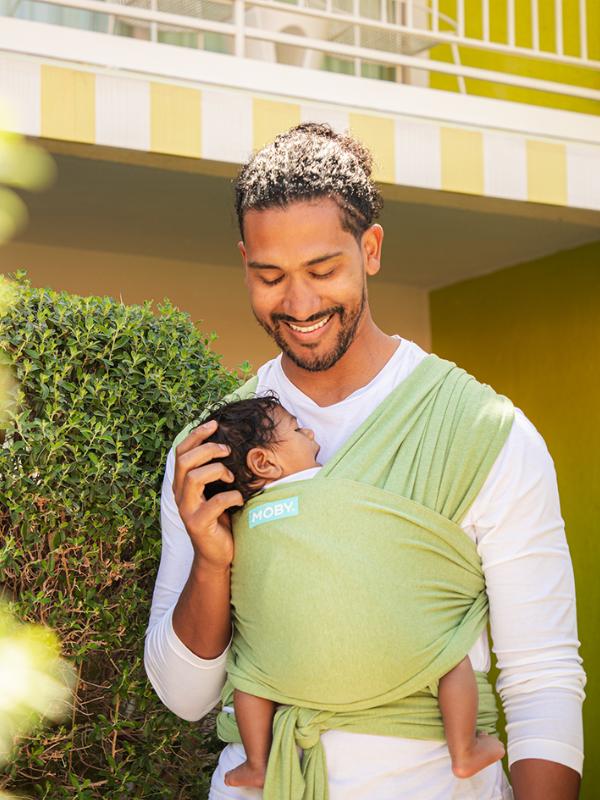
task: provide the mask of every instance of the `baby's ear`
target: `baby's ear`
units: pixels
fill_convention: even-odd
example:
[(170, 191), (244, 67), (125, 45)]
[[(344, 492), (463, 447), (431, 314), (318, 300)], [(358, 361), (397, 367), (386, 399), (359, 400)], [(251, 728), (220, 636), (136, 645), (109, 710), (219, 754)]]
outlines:
[(246, 463), (251, 472), (258, 478), (266, 480), (275, 480), (281, 476), (281, 468), (274, 456), (272, 451), (262, 447), (255, 447), (248, 452), (246, 458)]

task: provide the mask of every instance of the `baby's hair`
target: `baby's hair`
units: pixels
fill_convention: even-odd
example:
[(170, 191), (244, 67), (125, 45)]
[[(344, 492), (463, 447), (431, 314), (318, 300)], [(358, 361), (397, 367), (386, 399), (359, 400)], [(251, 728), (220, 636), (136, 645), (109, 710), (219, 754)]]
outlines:
[(213, 420), (217, 421), (218, 429), (204, 441), (229, 445), (231, 453), (219, 459), (234, 475), (234, 482), (230, 483), (220, 480), (208, 483), (205, 487), (204, 494), (208, 500), (217, 493), (233, 490), (239, 490), (245, 502), (263, 487), (255, 485), (257, 478), (247, 466), (247, 454), (254, 447), (270, 447), (276, 443), (276, 421), (275, 410), (282, 407), (277, 395), (272, 392), (263, 396), (244, 399), (218, 405), (212, 408), (208, 416), (202, 420), (203, 423)]

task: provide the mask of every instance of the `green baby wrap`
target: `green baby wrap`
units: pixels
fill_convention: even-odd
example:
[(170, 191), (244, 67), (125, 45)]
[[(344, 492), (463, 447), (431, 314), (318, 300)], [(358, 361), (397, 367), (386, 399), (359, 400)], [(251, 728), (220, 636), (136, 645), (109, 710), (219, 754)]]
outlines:
[[(231, 588), (234, 636), (227, 663), (228, 679), (221, 699), (231, 705), (233, 687), (281, 703), (275, 715), (272, 746), (263, 795), (265, 800), (327, 800), (327, 766), (319, 735), (328, 729), (425, 739), (445, 738), (437, 698), (437, 680), (459, 662), (470, 649), (487, 623), (488, 603), (477, 547), (458, 525), (484, 482), (511, 428), (514, 411), (510, 402), (450, 363), (430, 355), (379, 406), (313, 479), (276, 485), (251, 499), (233, 518), (235, 546)], [(478, 728), (491, 733), (495, 729), (496, 713), (494, 695), (483, 673), (476, 673), (480, 694)], [(240, 741), (234, 717), (222, 711), (218, 719), (218, 735), (225, 741)], [(244, 397), (257, 388), (255, 379), (236, 394)]]

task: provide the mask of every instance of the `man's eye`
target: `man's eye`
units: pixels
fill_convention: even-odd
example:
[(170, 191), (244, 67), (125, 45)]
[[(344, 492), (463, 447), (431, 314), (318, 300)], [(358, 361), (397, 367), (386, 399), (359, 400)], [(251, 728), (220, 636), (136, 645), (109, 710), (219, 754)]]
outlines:
[(268, 280), (262, 277), (261, 276), (261, 281), (265, 284), (269, 286), (272, 286), (277, 284), (281, 281), (283, 280), (283, 276), (281, 276), (273, 280)]
[(320, 274), (318, 273), (313, 273), (313, 277), (317, 279), (324, 279), (329, 277), (332, 276), (335, 271), (333, 269), (325, 273)]

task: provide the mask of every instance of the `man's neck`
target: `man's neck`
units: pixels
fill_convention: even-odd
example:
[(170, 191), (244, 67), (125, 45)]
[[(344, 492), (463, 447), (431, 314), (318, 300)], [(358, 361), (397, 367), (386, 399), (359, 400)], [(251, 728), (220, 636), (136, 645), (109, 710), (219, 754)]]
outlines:
[(329, 406), (341, 401), (371, 381), (381, 370), (389, 360), (399, 345), (399, 341), (384, 333), (372, 323), (359, 332), (344, 355), (329, 370), (313, 372), (299, 367), (284, 354), (282, 356), (282, 368), (287, 378), (301, 391), (322, 407)]

